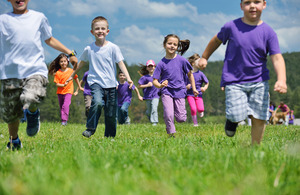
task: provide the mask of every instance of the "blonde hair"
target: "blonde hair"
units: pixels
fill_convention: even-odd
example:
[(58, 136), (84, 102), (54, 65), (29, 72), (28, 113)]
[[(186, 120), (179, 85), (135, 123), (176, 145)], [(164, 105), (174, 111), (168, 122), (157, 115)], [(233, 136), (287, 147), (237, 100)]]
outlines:
[(195, 61), (201, 58), (199, 54), (196, 53), (192, 55), (193, 56), (188, 57), (188, 60), (191, 65), (194, 63), (195, 63)]
[(109, 29), (109, 27), (108, 22), (106, 18), (102, 16), (98, 16), (96, 17), (92, 20), (91, 27), (92, 30), (94, 25), (96, 22), (102, 21), (105, 21), (107, 24), (107, 29)]

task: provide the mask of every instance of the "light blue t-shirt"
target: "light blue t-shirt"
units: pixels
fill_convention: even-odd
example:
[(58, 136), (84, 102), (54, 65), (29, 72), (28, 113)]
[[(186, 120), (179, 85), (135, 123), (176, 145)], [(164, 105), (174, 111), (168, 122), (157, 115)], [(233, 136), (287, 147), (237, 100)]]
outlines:
[(48, 70), (45, 62), (44, 51), (42, 44), (42, 42), (52, 37), (52, 30), (49, 24), (47, 19), (44, 14), (30, 9), (27, 13), (21, 15), (17, 14), (9, 13), (0, 15), (0, 79), (7, 79), (14, 78), (21, 79), (26, 78), (30, 76), (39, 74), (44, 76), (47, 78), (48, 74)]
[(117, 86), (118, 82), (117, 83), (116, 72), (116, 63), (120, 63), (119, 62), (124, 60), (123, 56), (118, 46), (108, 41), (108, 42), (105, 46), (101, 47), (97, 46), (94, 42), (85, 48), (80, 58), (81, 61), (88, 62), (89, 64), (89, 74), (87, 79), (89, 86), (91, 86), (95, 83), (99, 84), (102, 88), (113, 88)]

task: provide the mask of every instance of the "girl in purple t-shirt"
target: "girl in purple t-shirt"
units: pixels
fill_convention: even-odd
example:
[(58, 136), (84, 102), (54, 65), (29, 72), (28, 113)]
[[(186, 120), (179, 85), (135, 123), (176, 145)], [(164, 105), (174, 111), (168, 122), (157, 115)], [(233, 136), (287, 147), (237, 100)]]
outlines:
[[(173, 34), (168, 34), (164, 39), (163, 45), (165, 49), (166, 53), (165, 57), (158, 63), (153, 75), (153, 82), (154, 86), (161, 89), (161, 96), (163, 105), (164, 113), (164, 119), (166, 126), (166, 130), (170, 137), (174, 137), (176, 132), (174, 122), (174, 115), (177, 122), (185, 122), (187, 117), (186, 114), (185, 102), (186, 92), (185, 78), (187, 74), (189, 79), (190, 80), (194, 95), (197, 96), (199, 92), (196, 90), (194, 78), (192, 72), (192, 67), (188, 61), (184, 58), (182, 56), (189, 47), (189, 40), (180, 40), (178, 36)], [(179, 56), (177, 52), (181, 54)]]
[(158, 121), (158, 111), (159, 97), (158, 93), (159, 89), (154, 86), (153, 83), (153, 76), (152, 78), (155, 68), (155, 62), (152, 60), (148, 60), (146, 64), (146, 66), (141, 64), (142, 68), (139, 72), (143, 76), (139, 79), (138, 84), (138, 88), (139, 88), (143, 89), (143, 93), (144, 95), (143, 99), (146, 100), (146, 105), (147, 107), (146, 114), (153, 126), (157, 125)]
[[(196, 60), (200, 59), (200, 58), (199, 54), (194, 54), (188, 58), (188, 60), (193, 67), (193, 70), (192, 70), (195, 82), (195, 84), (196, 88), (199, 93), (199, 95), (198, 96), (194, 96), (193, 91), (192, 91), (190, 82), (186, 79), (187, 96), (187, 100), (189, 104), (191, 112), (191, 116), (194, 124), (194, 126), (198, 126), (197, 117), (197, 110), (198, 112), (200, 117), (204, 117), (204, 105), (202, 97), (202, 93), (206, 91), (209, 85), (209, 82), (207, 78), (204, 73), (199, 70), (194, 66), (196, 61)], [(204, 86), (202, 88), (202, 86), (204, 82)]]

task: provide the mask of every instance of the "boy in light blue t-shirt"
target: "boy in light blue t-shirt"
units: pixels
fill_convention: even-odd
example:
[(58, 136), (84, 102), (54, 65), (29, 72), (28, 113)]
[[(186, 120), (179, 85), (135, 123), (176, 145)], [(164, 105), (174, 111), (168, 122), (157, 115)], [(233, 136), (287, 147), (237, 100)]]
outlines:
[(120, 69), (124, 74), (131, 88), (133, 84), (126, 67), (123, 61), (124, 59), (118, 46), (105, 39), (109, 32), (109, 28), (107, 19), (101, 16), (99, 16), (93, 19), (91, 27), (91, 32), (94, 36), (96, 41), (85, 48), (80, 58), (80, 61), (77, 68), (69, 80), (85, 65), (89, 65), (89, 73), (87, 81), (91, 89), (91, 92), (93, 97), (87, 120), (86, 127), (87, 129), (81, 134), (84, 136), (89, 138), (95, 133), (101, 113), (102, 108), (104, 107), (105, 115), (105, 137), (115, 137), (117, 124), (117, 95), (116, 62)]
[(48, 71), (45, 61), (44, 52), (42, 44), (43, 41), (51, 47), (67, 54), (69, 54), (70, 60), (73, 65), (77, 65), (77, 59), (74, 53), (52, 36), (52, 29), (45, 15), (39, 12), (27, 8), (29, 0), (18, 1), (8, 0), (12, 4), (13, 12), (0, 15), (0, 103), (0, 116), (8, 125), (10, 140), (7, 145), (7, 148), (13, 150), (23, 148), (18, 134), (20, 120), (23, 116), (23, 109), (28, 109), (26, 113), (27, 123), (26, 131), (28, 136), (35, 136), (40, 129), (40, 112), (37, 106), (46, 95), (46, 90)]

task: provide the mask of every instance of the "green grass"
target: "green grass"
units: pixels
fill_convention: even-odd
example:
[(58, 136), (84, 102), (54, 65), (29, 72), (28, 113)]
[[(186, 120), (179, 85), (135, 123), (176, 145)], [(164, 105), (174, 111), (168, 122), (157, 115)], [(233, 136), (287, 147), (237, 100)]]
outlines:
[(25, 135), (25, 124), (21, 124), (19, 135), (23, 144), (23, 149), (17, 152), (7, 151), (6, 146), (8, 139), (7, 125), (1, 122), (0, 127), (0, 194), (123, 194), (300, 194), (300, 126), (268, 126), (261, 146), (251, 146), (250, 127), (244, 126), (238, 127), (238, 131), (235, 137), (231, 138), (226, 137), (223, 131), (224, 124), (207, 124), (194, 127), (190, 124), (176, 124), (177, 134), (175, 139), (168, 139), (164, 123), (154, 127), (149, 124), (139, 124), (127, 126), (119, 125), (116, 138), (104, 138), (104, 125), (100, 124), (94, 136), (88, 139), (81, 136), (82, 131), (86, 129), (84, 124), (69, 124), (64, 128), (58, 123), (49, 123), (43, 122), (39, 134), (32, 138)]

